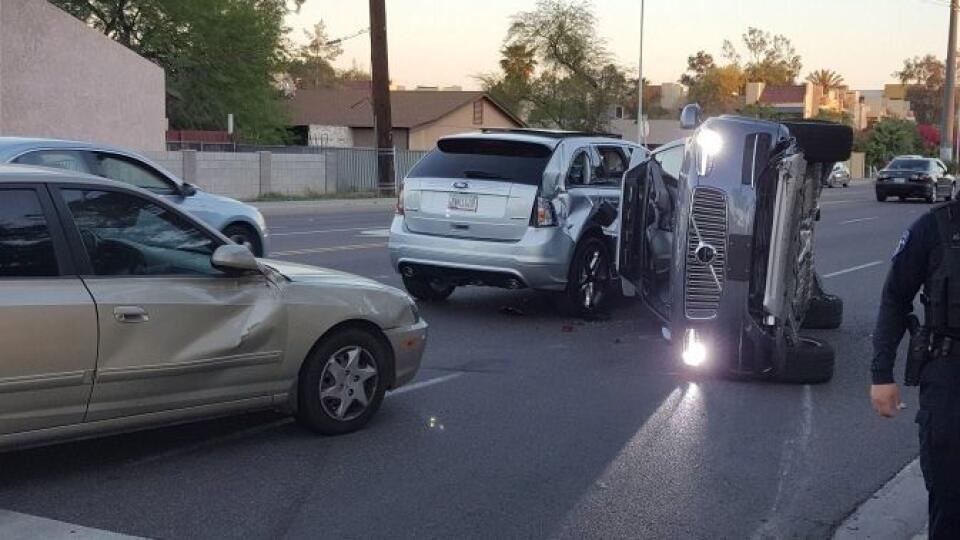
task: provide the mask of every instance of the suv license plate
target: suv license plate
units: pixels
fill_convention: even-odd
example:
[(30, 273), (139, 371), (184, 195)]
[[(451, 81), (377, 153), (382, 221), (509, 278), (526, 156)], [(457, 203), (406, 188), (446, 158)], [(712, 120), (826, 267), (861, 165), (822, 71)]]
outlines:
[(451, 194), (449, 200), (448, 208), (454, 210), (476, 212), (478, 205), (478, 198), (476, 194)]

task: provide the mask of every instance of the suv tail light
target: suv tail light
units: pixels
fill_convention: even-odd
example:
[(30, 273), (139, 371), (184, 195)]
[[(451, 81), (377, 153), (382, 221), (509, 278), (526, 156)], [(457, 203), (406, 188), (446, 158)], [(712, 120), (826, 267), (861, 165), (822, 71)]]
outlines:
[(536, 227), (551, 227), (557, 225), (556, 215), (550, 201), (542, 197), (537, 197), (532, 218), (532, 225)]

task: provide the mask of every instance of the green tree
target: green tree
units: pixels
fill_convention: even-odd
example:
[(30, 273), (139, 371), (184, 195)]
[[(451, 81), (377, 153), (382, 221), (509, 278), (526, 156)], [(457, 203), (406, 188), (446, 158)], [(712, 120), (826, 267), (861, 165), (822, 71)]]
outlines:
[(844, 81), (843, 77), (833, 70), (825, 69), (820, 69), (810, 73), (807, 77), (806, 81), (822, 88), (825, 92), (834, 89), (839, 88), (843, 85)]
[(327, 87), (332, 86), (337, 82), (338, 74), (332, 63), (338, 57), (342, 54), (342, 46), (337, 42), (331, 43), (323, 20), (314, 24), (313, 31), (303, 30), (308, 42), (301, 47), (290, 61), (288, 68), (288, 73), (294, 81), (298, 89)]
[(701, 81), (708, 71), (715, 69), (716, 65), (713, 56), (701, 50), (690, 56), (687, 61), (687, 72), (682, 75), (679, 82), (690, 87), (694, 86)]
[(496, 92), (517, 97), (518, 106), (526, 111), (530, 124), (578, 130), (606, 130), (612, 106), (623, 104), (630, 91), (630, 82), (624, 72), (611, 61), (611, 55), (596, 31), (596, 18), (589, 2), (581, 0), (539, 0), (534, 10), (517, 13), (512, 18), (504, 45), (503, 75), (481, 80), (496, 98), (509, 102)]
[(918, 123), (925, 124), (938, 124), (942, 113), (942, 103), (945, 80), (945, 64), (932, 54), (928, 54), (922, 57), (916, 57), (905, 59), (903, 69), (892, 74), (907, 86), (906, 97), (910, 104)]
[(866, 160), (869, 165), (882, 167), (894, 157), (898, 155), (909, 154), (919, 154), (924, 152), (924, 143), (917, 129), (917, 125), (907, 120), (888, 118), (877, 123), (857, 141), (855, 147), (857, 151), (866, 152)]
[[(774, 85), (789, 85), (794, 84), (802, 68), (801, 58), (796, 52), (790, 40), (782, 35), (775, 35), (757, 28), (749, 27), (746, 33), (741, 36), (743, 44), (746, 50), (746, 60), (743, 69), (747, 82), (761, 82)], [(739, 65), (741, 57), (732, 44), (728, 40), (724, 45), (724, 55), (730, 64)]]
[(280, 142), (286, 138), (286, 117), (281, 94), (274, 81), (287, 62), (284, 18), (290, 9), (296, 9), (304, 1), (268, 0), (209, 0), (202, 2), (191, 0), (50, 0), (54, 4), (163, 68), (166, 72), (167, 94), (167, 112), (172, 129), (224, 129), (228, 113), (235, 114), (238, 132), (247, 139), (265, 142)]
[(739, 106), (742, 101), (740, 96), (744, 85), (744, 75), (738, 66), (732, 64), (722, 67), (715, 67), (706, 71), (699, 81), (690, 87), (689, 98), (690, 102), (700, 104), (705, 114), (712, 115), (734, 112)]

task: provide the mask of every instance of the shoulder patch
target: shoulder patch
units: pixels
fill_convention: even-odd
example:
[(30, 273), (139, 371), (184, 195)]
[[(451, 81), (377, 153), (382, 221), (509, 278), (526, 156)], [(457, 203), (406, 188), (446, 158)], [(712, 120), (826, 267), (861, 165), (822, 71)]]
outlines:
[(895, 257), (901, 253), (906, 247), (909, 241), (910, 237), (910, 231), (908, 230), (903, 233), (900, 239), (898, 244), (892, 256)]

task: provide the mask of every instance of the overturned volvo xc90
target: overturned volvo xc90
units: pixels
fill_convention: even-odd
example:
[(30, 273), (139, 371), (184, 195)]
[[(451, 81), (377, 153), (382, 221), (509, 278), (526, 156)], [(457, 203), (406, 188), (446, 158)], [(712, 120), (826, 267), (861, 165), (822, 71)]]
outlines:
[(800, 335), (801, 328), (836, 328), (843, 316), (841, 299), (823, 292), (813, 261), (814, 224), (819, 215), (818, 203), (823, 176), (829, 174), (835, 162), (848, 160), (852, 142), (852, 130), (837, 124), (810, 122), (772, 122), (733, 116), (715, 117), (699, 126), (699, 107), (689, 106), (684, 110), (682, 124), (698, 128), (691, 137), (672, 146), (678, 150), (676, 159), (636, 159), (624, 177), (617, 265), (621, 276), (664, 323), (664, 335), (676, 345), (677, 356), (688, 366), (797, 382), (824, 382), (833, 375), (834, 353), (830, 344)]

